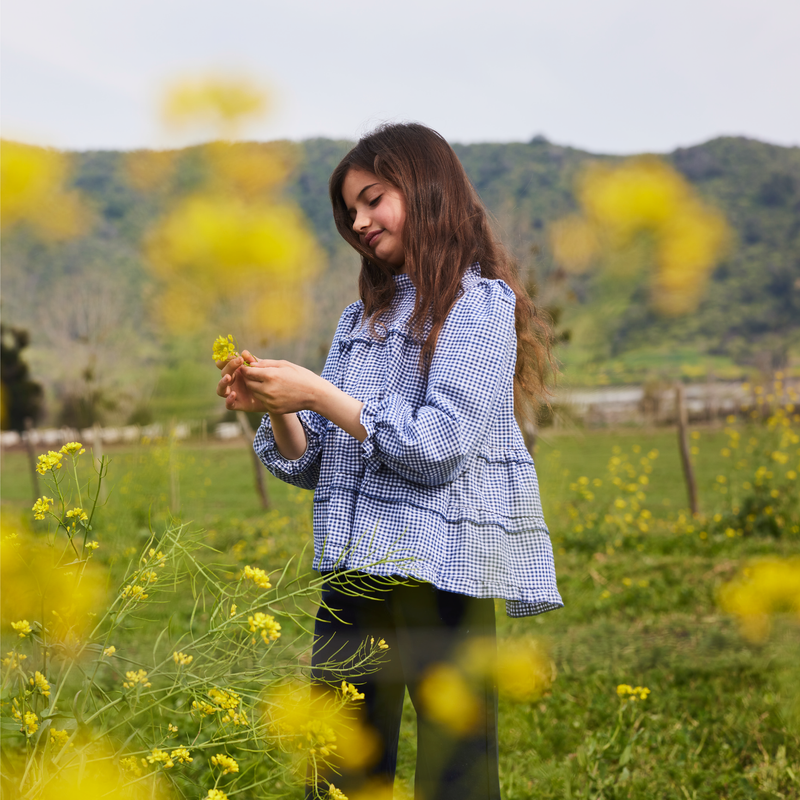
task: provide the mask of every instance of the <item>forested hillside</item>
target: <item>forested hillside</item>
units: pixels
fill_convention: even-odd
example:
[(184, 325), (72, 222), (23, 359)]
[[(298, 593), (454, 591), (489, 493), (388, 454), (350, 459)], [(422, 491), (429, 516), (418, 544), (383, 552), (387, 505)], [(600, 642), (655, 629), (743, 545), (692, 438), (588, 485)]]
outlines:
[[(601, 335), (581, 333), (580, 322), (596, 301), (592, 276), (565, 277), (553, 264), (548, 243), (548, 224), (575, 208), (573, 189), (576, 176), (589, 160), (619, 160), (555, 145), (538, 136), (529, 143), (456, 145), (458, 155), (529, 279), (561, 314), (560, 325), (574, 334), (560, 351), (570, 383), (595, 383), (599, 374), (607, 380), (641, 380), (675, 373), (731, 375), (737, 367), (778, 368), (800, 366), (800, 148), (785, 148), (740, 138), (721, 138), (663, 156), (692, 183), (700, 195), (724, 213), (735, 233), (733, 245), (715, 271), (697, 313), (677, 318), (659, 318), (649, 309), (644, 279), (626, 308), (609, 319)], [(123, 152), (74, 153), (72, 182), (94, 208), (94, 222), (86, 236), (61, 244), (45, 243), (24, 226), (14, 229), (3, 239), (2, 308), (5, 323), (31, 330), (31, 359), (35, 374), (47, 385), (52, 418), (65, 397), (95, 392), (94, 413), (126, 417), (147, 405), (154, 392), (181, 394), (190, 408), (198, 385), (199, 363), (207, 371), (207, 343), (165, 341), (148, 312), (154, 290), (141, 247), (149, 229), (176, 197), (193, 191), (205, 178), (197, 147), (180, 152), (172, 182), (152, 192), (136, 191), (126, 179)], [(328, 258), (308, 300), (315, 305), (310, 324), (293, 342), (272, 342), (267, 349), (271, 355), (298, 359), (318, 370), (342, 307), (356, 297), (357, 262), (338, 239), (331, 218), (326, 179), (349, 144), (318, 138), (290, 146), (294, 164), (284, 191), (305, 211)]]

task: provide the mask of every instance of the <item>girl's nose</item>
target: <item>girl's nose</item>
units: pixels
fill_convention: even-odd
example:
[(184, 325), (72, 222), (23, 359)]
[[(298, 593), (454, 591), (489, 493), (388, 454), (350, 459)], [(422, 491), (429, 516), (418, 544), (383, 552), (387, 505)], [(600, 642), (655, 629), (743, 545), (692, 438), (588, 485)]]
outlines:
[(358, 211), (355, 218), (353, 222), (353, 230), (358, 234), (365, 230), (368, 226), (369, 221), (367, 215), (366, 215), (360, 211)]

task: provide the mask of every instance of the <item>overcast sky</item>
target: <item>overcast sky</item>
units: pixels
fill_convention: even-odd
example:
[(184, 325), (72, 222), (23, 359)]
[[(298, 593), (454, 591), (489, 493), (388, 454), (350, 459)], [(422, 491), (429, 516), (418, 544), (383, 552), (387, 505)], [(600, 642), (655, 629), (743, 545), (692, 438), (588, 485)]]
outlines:
[(526, 141), (539, 132), (555, 142), (606, 153), (664, 152), (722, 135), (743, 135), (783, 145), (800, 145), (800, 0), (427, 0), (290, 0), (280, 3), (269, 0), (2, 0), (2, 130), (6, 137), (71, 149), (156, 147), (189, 143), (187, 138), (167, 138), (157, 122), (158, 93), (174, 77), (217, 71), (244, 74), (273, 87), (272, 115), (245, 132), (250, 139), (329, 137), (352, 139), (382, 120), (417, 120), (434, 127), (452, 142)]

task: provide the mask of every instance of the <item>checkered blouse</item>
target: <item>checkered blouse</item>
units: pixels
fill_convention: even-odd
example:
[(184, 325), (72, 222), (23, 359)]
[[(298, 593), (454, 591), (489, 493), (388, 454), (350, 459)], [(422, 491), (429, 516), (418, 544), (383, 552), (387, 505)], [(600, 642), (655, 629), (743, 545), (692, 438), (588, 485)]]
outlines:
[(316, 412), (298, 412), (309, 442), (305, 453), (297, 460), (287, 460), (277, 450), (267, 414), (255, 437), (254, 449), (274, 476), (302, 488), (314, 489), (314, 568), (323, 571), (355, 567), (374, 574), (414, 576), (445, 590), (480, 597), (505, 598), (509, 616), (538, 614), (564, 605), (557, 590), (551, 543), (542, 512), (535, 469), (513, 414), (513, 378), (516, 356), (515, 295), (503, 281), (483, 279), (476, 263), (464, 274), (462, 295), (451, 311), (440, 334), (426, 381), (418, 369), (420, 345), (408, 335), (407, 324), (414, 306), (415, 289), (407, 275), (396, 276), (396, 295), (384, 338), (373, 338), (362, 318), (362, 302), (348, 306), (340, 319), (322, 376), (364, 404), (360, 420), (369, 435), (362, 444)]

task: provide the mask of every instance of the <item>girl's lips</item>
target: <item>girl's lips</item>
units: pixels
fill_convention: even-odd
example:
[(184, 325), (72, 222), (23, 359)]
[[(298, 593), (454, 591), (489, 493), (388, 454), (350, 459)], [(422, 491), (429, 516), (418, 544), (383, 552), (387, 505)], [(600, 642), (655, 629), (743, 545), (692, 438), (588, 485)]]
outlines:
[(365, 243), (367, 247), (371, 247), (374, 241), (383, 231), (373, 231), (368, 233), (365, 237)]

